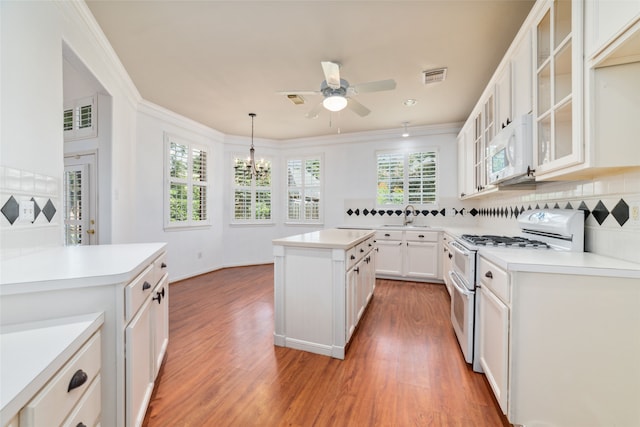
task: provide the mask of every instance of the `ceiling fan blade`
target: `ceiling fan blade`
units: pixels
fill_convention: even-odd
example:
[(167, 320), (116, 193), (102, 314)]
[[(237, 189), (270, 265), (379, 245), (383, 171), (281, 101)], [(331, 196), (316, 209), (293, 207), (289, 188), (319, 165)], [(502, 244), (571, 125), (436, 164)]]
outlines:
[(281, 95), (318, 95), (322, 93), (323, 92), (318, 91), (304, 90), (293, 90), (291, 91), (277, 91), (276, 94)]
[(306, 118), (313, 119), (318, 117), (319, 113), (322, 108), (322, 102), (320, 102), (305, 115)]
[(367, 116), (371, 111), (363, 105), (357, 101), (353, 100), (355, 99), (348, 98), (347, 101), (348, 101), (347, 106), (349, 108), (357, 114), (362, 117)]
[(339, 64), (333, 62), (327, 61), (322, 61), (321, 63), (327, 84), (327, 85), (333, 89), (340, 89), (340, 79)]
[(355, 85), (351, 85), (349, 89), (353, 89), (354, 93), (358, 94), (362, 93), (392, 90), (396, 88), (396, 82), (392, 79), (387, 79), (389, 80), (384, 80), (365, 83)]

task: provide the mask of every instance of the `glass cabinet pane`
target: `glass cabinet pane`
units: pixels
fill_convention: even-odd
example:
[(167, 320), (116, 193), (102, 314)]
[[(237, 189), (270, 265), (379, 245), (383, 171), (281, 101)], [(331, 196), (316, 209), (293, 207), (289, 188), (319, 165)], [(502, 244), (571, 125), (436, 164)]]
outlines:
[(539, 67), (549, 58), (551, 49), (551, 41), (550, 34), (551, 34), (550, 27), (551, 23), (550, 18), (550, 11), (548, 11), (538, 25), (537, 30), (537, 67)]
[(538, 149), (538, 165), (544, 164), (550, 162), (552, 159), (551, 132), (551, 116), (549, 115), (543, 119), (538, 122), (538, 139), (537, 143)]
[(572, 66), (572, 58), (571, 43), (567, 43), (555, 56), (554, 77), (555, 92), (554, 103), (558, 103), (571, 94), (572, 86), (571, 72)]
[(537, 92), (538, 106), (538, 115), (541, 115), (548, 111), (551, 107), (551, 78), (550, 80), (551, 66), (549, 61), (538, 73), (537, 82)]
[(554, 4), (554, 48), (559, 47), (563, 41), (571, 32), (571, 17), (572, 9), (571, 0), (557, 0)]
[(553, 159), (560, 158), (571, 155), (573, 153), (572, 146), (572, 105), (570, 101), (556, 111), (554, 125), (554, 136), (555, 146)]

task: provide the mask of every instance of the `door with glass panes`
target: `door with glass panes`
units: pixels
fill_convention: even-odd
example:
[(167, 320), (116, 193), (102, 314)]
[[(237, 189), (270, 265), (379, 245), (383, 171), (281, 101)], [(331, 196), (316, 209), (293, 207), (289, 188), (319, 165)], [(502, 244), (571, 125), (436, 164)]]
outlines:
[(65, 157), (64, 162), (64, 230), (65, 246), (98, 244), (96, 217), (97, 212), (96, 175), (96, 166), (95, 153)]

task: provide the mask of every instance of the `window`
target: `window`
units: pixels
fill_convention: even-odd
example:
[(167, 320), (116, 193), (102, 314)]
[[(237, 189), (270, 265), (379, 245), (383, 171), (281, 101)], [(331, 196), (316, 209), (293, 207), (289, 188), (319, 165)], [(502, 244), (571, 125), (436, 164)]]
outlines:
[(262, 160), (264, 167), (264, 173), (257, 177), (252, 176), (250, 172), (244, 165), (244, 160), (237, 156), (234, 160), (234, 165), (233, 169), (234, 177), (233, 183), (234, 189), (234, 203), (233, 220), (237, 223), (270, 223), (272, 219), (272, 165), (270, 160)]
[(95, 96), (75, 100), (69, 103), (63, 110), (63, 128), (65, 141), (72, 140), (92, 138), (97, 136), (96, 109)]
[(208, 153), (206, 149), (165, 133), (165, 148), (167, 157), (166, 180), (167, 184), (165, 192), (167, 196), (165, 223), (165, 227), (209, 225), (208, 208)]
[(301, 222), (318, 223), (322, 222), (321, 208), (322, 196), (322, 177), (321, 158), (318, 156), (287, 160), (287, 222)]
[(414, 152), (383, 152), (377, 153), (377, 205), (396, 205), (403, 206), (407, 204), (424, 205), (437, 204), (437, 151), (424, 151)]

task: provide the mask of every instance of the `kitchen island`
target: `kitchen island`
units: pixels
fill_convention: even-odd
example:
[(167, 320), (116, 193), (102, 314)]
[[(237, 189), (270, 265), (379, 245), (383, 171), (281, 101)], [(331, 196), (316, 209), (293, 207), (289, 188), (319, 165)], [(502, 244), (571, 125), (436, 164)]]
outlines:
[(374, 292), (375, 278), (374, 230), (328, 229), (273, 240), (274, 254), (274, 304), (275, 318), (274, 345), (288, 347), (343, 359), (349, 341)]

